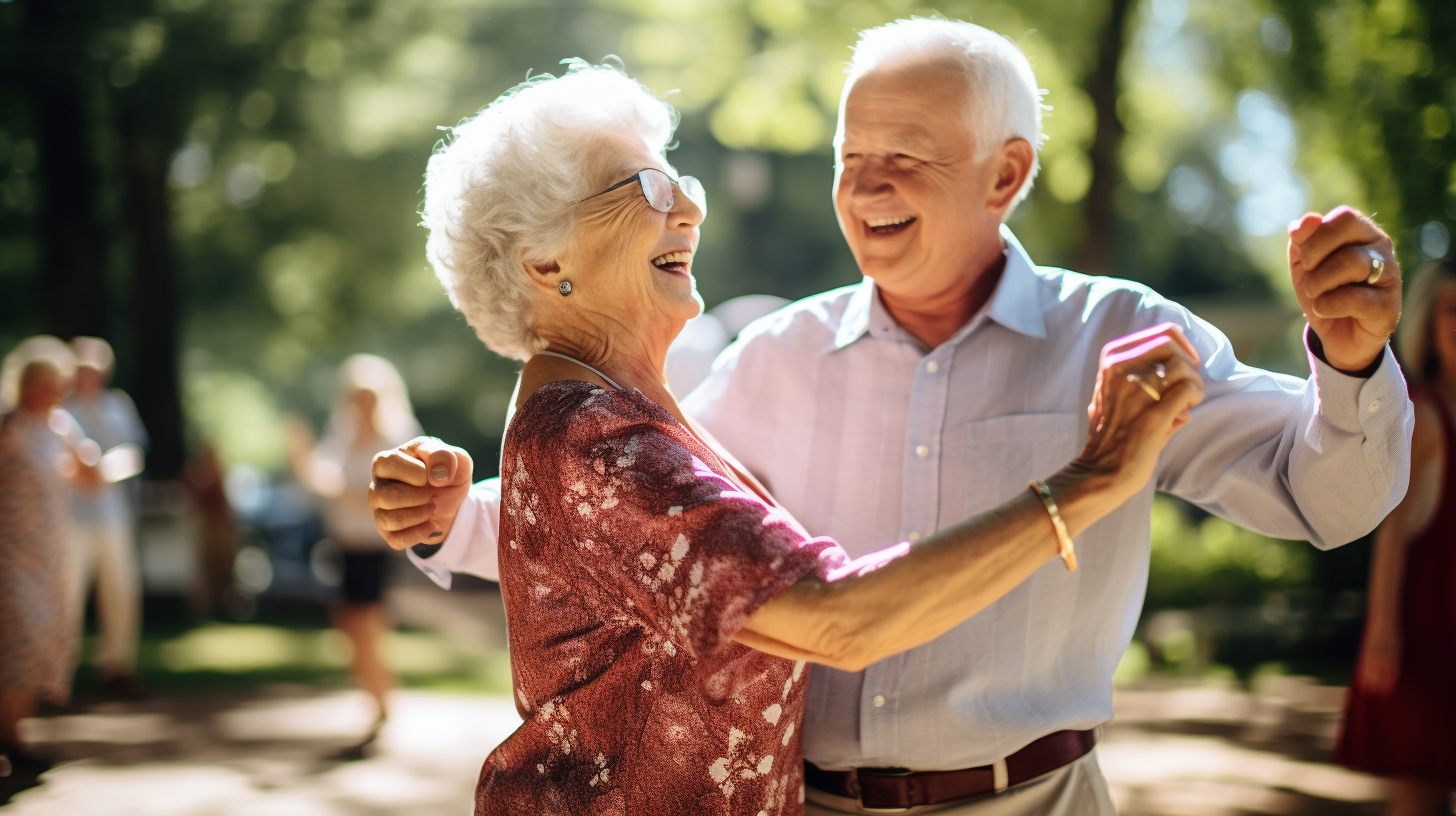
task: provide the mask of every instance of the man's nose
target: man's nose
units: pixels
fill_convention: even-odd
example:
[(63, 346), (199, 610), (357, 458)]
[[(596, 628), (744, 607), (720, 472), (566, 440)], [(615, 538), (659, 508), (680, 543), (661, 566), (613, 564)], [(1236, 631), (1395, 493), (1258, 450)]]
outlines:
[(878, 163), (866, 162), (856, 169), (851, 179), (850, 193), (854, 197), (860, 199), (874, 198), (888, 193), (893, 190), (893, 183), (890, 175), (883, 166)]

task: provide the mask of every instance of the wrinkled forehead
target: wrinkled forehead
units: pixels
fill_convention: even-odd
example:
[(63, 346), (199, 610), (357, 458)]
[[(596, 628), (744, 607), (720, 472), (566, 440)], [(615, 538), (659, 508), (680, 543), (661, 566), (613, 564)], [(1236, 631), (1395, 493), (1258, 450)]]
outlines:
[(883, 64), (858, 75), (851, 75), (842, 94), (835, 140), (837, 147), (845, 141), (871, 138), (891, 141), (894, 145), (913, 146), (937, 141), (949, 130), (968, 130), (967, 109), (970, 102), (969, 80), (962, 65), (949, 57), (931, 57)]

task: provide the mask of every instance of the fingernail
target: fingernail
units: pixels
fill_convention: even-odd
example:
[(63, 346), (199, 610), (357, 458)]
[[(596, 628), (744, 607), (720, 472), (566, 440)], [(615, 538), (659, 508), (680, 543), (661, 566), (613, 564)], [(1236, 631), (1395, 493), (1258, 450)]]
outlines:
[(431, 471), (431, 475), (434, 480), (438, 481), (442, 481), (448, 478), (449, 474), (449, 469), (445, 466), (442, 465), (434, 467)]
[(442, 531), (436, 531), (429, 534), (428, 538), (437, 538), (442, 536)]

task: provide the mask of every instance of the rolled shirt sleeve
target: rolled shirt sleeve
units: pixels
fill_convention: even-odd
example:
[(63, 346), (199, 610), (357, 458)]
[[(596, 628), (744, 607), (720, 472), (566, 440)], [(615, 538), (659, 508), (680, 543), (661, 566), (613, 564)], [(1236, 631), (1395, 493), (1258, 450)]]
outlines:
[(1405, 495), (1409, 478), (1410, 443), (1415, 414), (1402, 374), (1388, 347), (1372, 377), (1350, 377), (1324, 363), (1305, 346), (1312, 375), (1304, 380), (1240, 364), (1224, 334), (1177, 304), (1149, 295), (1155, 318), (1179, 324), (1202, 357), (1206, 390), (1204, 403), (1192, 410), (1192, 422), (1172, 437), (1161, 458), (1156, 487), (1252, 530), (1275, 537), (1307, 540), (1322, 549), (1334, 548), (1369, 533)]

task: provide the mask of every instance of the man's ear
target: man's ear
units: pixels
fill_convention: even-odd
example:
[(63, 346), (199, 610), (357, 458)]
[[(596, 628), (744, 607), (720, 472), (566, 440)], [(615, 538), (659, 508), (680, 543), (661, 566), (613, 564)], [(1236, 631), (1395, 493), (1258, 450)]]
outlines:
[(990, 159), (993, 169), (987, 192), (987, 210), (1001, 216), (1009, 208), (1030, 174), (1035, 161), (1035, 153), (1026, 139), (1012, 138)]

